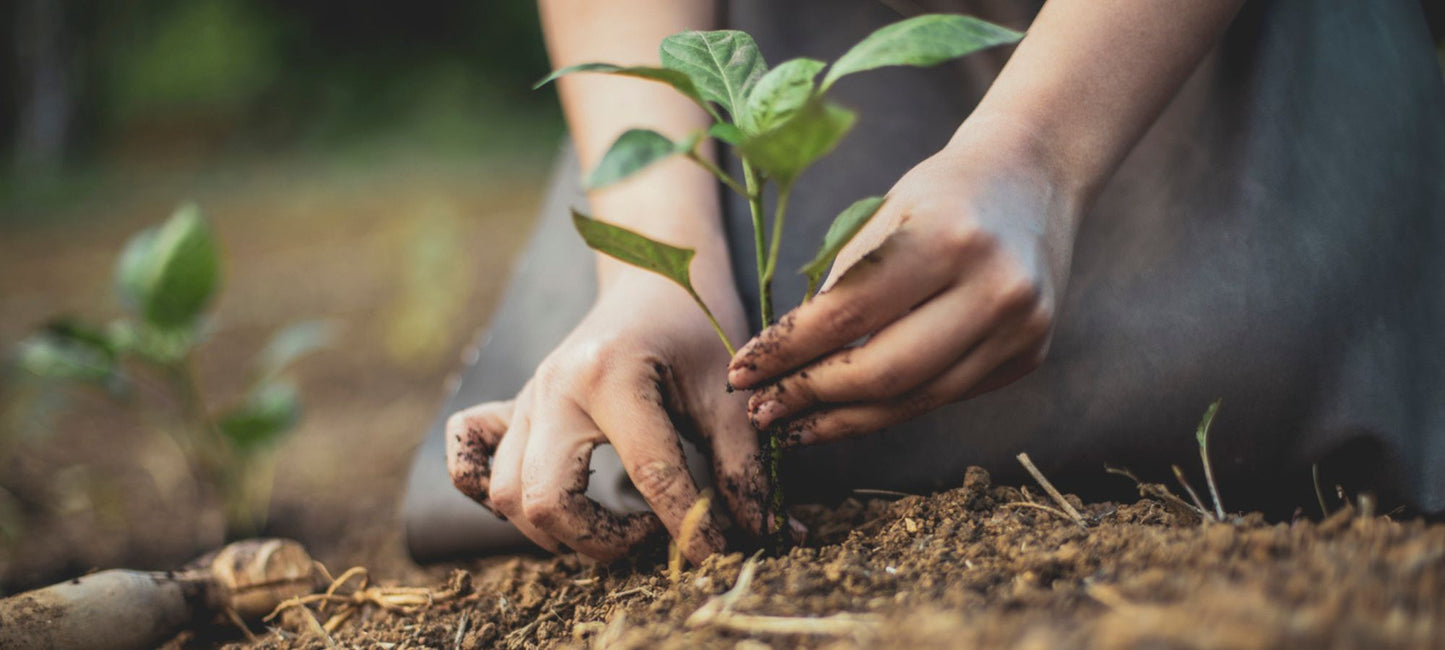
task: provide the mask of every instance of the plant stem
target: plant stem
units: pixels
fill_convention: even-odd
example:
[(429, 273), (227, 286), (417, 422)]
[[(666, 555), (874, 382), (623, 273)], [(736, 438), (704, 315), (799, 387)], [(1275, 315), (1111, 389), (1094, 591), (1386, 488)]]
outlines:
[(169, 366), (168, 370), (180, 396), (186, 416), (192, 422), (199, 444), (194, 447), (201, 476), (219, 492), (227, 520), (228, 534), (250, 535), (255, 532), (257, 518), (249, 500), (249, 492), (243, 486), (248, 474), (242, 458), (232, 456), (228, 444), (211, 418), (197, 379), (192, 355), (188, 352), (180, 361)]
[(736, 355), (736, 350), (730, 339), (706, 304), (696, 292), (689, 287), (689, 293), (701, 309), (707, 318), (724, 345), (728, 352), (730, 357)]
[(775, 274), (787, 204), (790, 195), (791, 185), (779, 185), (768, 255), (759, 286), (768, 315), (765, 319), (771, 321), (772, 303), (771, 284)]
[(752, 193), (737, 182), (731, 175), (724, 171), (711, 161), (697, 154), (696, 149), (687, 153), (687, 157), (703, 168), (711, 173), (732, 190), (746, 197), (750, 197)]
[(756, 263), (759, 284), (761, 328), (766, 329), (771, 323), (772, 312), (769, 292), (765, 290), (763, 280), (766, 270), (766, 256), (767, 247), (762, 198), (763, 189), (761, 180), (748, 162), (744, 159), (742, 163), (747, 187), (750, 212), (754, 234)]
[[(763, 197), (764, 184), (761, 178), (745, 158), (742, 163), (748, 191), (747, 195), (754, 234), (759, 290), (761, 328), (766, 329), (772, 322), (771, 277), (773, 264), (769, 260), (776, 260), (779, 243), (780, 228), (776, 220), (772, 248), (769, 249), (765, 231)], [(773, 548), (780, 550), (785, 546), (787, 518), (781, 480), (781, 464), (783, 452), (779, 431), (766, 431), (767, 442), (765, 455), (769, 482), (768, 505), (772, 511), (774, 521)], [(782, 215), (786, 202), (786, 195), (780, 195), (778, 216)]]
[(1214, 506), (1216, 518), (1221, 521), (1225, 519), (1222, 504), (1213, 472), (1208, 451), (1208, 434), (1218, 410), (1222, 400), (1216, 400), (1208, 408), (1200, 424), (1196, 435), (1200, 451), (1201, 459), (1206, 478)]

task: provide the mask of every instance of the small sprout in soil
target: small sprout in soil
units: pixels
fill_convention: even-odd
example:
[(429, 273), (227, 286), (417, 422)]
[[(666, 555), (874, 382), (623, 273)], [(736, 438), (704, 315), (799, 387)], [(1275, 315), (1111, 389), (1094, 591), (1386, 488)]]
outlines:
[(1311, 471), (1314, 491), (1323, 517), (1327, 518), (1331, 513), (1326, 503), (1325, 498), (1320, 483), (1320, 477), (1319, 466), (1316, 462), (1312, 467)]
[(1208, 432), (1223, 400), (1215, 400), (1207, 409), (1197, 429), (1196, 436), (1200, 451), (1201, 460), (1214, 508), (1215, 517), (1217, 521), (1222, 521), (1226, 518), (1213, 472), (1208, 450)]
[(57, 318), (19, 345), (19, 364), (37, 377), (96, 385), (146, 415), (155, 429), (166, 432), (185, 457), (193, 479), (224, 506), (229, 536), (242, 537), (256, 533), (264, 522), (271, 479), (270, 470), (274, 447), (300, 418), (300, 399), (296, 387), (279, 376), (288, 364), (325, 344), (330, 335), (326, 324), (315, 322), (298, 323), (279, 331), (253, 362), (245, 391), (225, 408), (213, 409), (194, 372), (196, 352), (211, 329), (206, 310), (215, 300), (221, 281), (219, 247), (208, 222), (195, 204), (183, 204), (166, 222), (137, 233), (124, 247), (115, 272), (115, 290), (130, 315), (101, 328), (69, 317)]
[[(844, 76), (888, 66), (934, 66), (986, 48), (1018, 42), (1022, 34), (969, 16), (927, 14), (883, 27), (859, 42), (831, 65), (811, 58), (792, 59), (770, 69), (751, 36), (738, 30), (690, 31), (669, 36), (660, 44), (661, 67), (585, 63), (557, 70), (539, 82), (537, 88), (570, 73), (596, 73), (622, 75), (666, 84), (703, 108), (715, 124), (676, 142), (655, 131), (635, 128), (620, 135), (586, 179), (589, 190), (617, 183), (664, 159), (679, 155), (703, 167), (723, 185), (748, 200), (759, 289), (760, 328), (773, 324), (772, 282), (776, 272), (789, 197), (799, 177), (817, 161), (834, 150), (858, 120), (856, 112), (828, 100), (827, 92)], [(730, 354), (736, 350), (690, 283), (688, 268), (694, 251), (665, 244), (574, 212), (574, 222), (590, 248), (623, 261), (660, 274), (683, 287), (704, 311)], [(839, 253), (881, 207), (885, 197), (867, 197), (856, 202), (836, 217), (815, 257), (799, 271), (807, 278), (807, 301)], [(787, 528), (780, 491), (781, 432), (771, 431), (764, 456), (768, 466), (775, 545), (782, 546)], [(730, 146), (741, 162), (741, 181), (699, 153), (698, 143), (709, 137)], [(764, 208), (768, 186), (775, 191), (771, 224)], [(820, 84), (815, 80), (827, 68)]]

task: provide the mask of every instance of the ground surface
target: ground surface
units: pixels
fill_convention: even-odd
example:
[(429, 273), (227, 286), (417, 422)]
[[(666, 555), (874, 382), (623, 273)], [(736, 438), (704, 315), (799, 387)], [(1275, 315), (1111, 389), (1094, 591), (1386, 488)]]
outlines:
[[(760, 559), (750, 584), (722, 614), (718, 596), (734, 587), (747, 562), (742, 554), (715, 556), (673, 579), (661, 559), (642, 559), (608, 567), (591, 566), (575, 558), (495, 560), (427, 584), (436, 603), (409, 614), (390, 613), (374, 605), (351, 609), (336, 604), (288, 612), (258, 644), (266, 648), (327, 648), (316, 624), (348, 611), (329, 637), (345, 647), (476, 647), (741, 648), (794, 647), (1181, 648), (1445, 648), (1445, 526), (1362, 515), (1349, 505), (1322, 522), (1266, 523), (1256, 515), (1228, 523), (1206, 523), (1192, 513), (1149, 498), (1129, 505), (1097, 504), (1082, 508), (1088, 528), (1028, 504), (1049, 501), (1011, 487), (991, 487), (987, 473), (974, 469), (960, 488), (927, 497), (907, 496), (894, 501), (846, 502), (838, 509), (807, 512), (817, 540), (782, 557)], [(336, 593), (353, 593), (354, 582)]]
[[(310, 161), (233, 164), (218, 171), (148, 170), (91, 187), (60, 206), (0, 206), (0, 360), (44, 319), (67, 312), (102, 324), (123, 312), (112, 294), (111, 272), (122, 245), (134, 231), (165, 219), (181, 199), (196, 199), (216, 227), (223, 252), (224, 283), (210, 340), (202, 348), (197, 364), (201, 384), (217, 403), (229, 399), (243, 385), (245, 365), (276, 329), (290, 322), (320, 318), (334, 324), (334, 343), (293, 367), (306, 409), (300, 427), (279, 447), (268, 534), (297, 538), (331, 567), (364, 564), (391, 576), (411, 568), (401, 550), (395, 510), (413, 451), (442, 401), (445, 376), (458, 368), (458, 353), (485, 322), (532, 222), (552, 149), (546, 144), (531, 158), (499, 162), (387, 157), (333, 164)], [(104, 568), (170, 569), (221, 543), (222, 523), (214, 508), (198, 501), (177, 451), (133, 413), (94, 391), (69, 391), (60, 400), (19, 380), (13, 372), (0, 372), (0, 595)]]
[[(308, 411), (301, 429), (280, 448), (268, 534), (297, 538), (334, 573), (359, 565), (383, 588), (358, 597), (356, 577), (337, 588), (343, 598), (423, 597), (421, 611), (387, 612), (377, 605), (292, 609), (248, 645), (230, 627), (183, 635), (172, 646), (327, 647), (315, 628), (334, 621), (332, 641), (358, 647), (985, 647), (1445, 647), (1445, 527), (1341, 513), (1325, 522), (1205, 524), (1156, 500), (1089, 506), (1087, 529), (1023, 502), (1050, 503), (1036, 490), (993, 487), (977, 472), (959, 489), (927, 497), (896, 496), (801, 512), (815, 533), (806, 547), (756, 563), (755, 578), (726, 611), (686, 621), (736, 583), (747, 559), (741, 554), (716, 557), (671, 579), (661, 546), (628, 564), (600, 568), (576, 558), (496, 558), (457, 566), (417, 568), (402, 553), (395, 511), (413, 448), (441, 400), (444, 378), (491, 308), (535, 211), (544, 166), (393, 164), (323, 173), (246, 168), (219, 178), (151, 178), (60, 210), (0, 221), (0, 345), (7, 349), (52, 313), (70, 312), (103, 322), (121, 311), (110, 295), (110, 268), (129, 233), (164, 218), (179, 197), (196, 198), (215, 221), (226, 255), (226, 284), (213, 336), (199, 360), (202, 384), (219, 396), (239, 388), (237, 368), (285, 322), (323, 317), (338, 324), (336, 344), (296, 367)], [(178, 457), (127, 411), (84, 391), (56, 403), (0, 377), (8, 437), (0, 436), (0, 516), (0, 594), (111, 567), (170, 569), (220, 543), (220, 522), (209, 505), (197, 501)]]

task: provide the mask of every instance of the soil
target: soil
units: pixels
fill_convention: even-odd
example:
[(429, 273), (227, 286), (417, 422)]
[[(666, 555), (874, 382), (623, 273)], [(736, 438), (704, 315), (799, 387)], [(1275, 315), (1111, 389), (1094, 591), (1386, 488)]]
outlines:
[[(726, 615), (695, 614), (735, 585), (748, 559), (742, 554), (716, 555), (673, 578), (661, 553), (608, 566), (593, 565), (577, 557), (491, 559), (430, 581), (434, 603), (411, 613), (392, 612), (375, 603), (358, 608), (328, 636), (344, 647), (658, 648), (877, 647), (1098, 648), (1445, 648), (1445, 525), (1377, 517), (1348, 504), (1320, 523), (1304, 520), (1271, 524), (1255, 513), (1216, 524), (1169, 502), (1147, 498), (1131, 504), (1070, 502), (1082, 512), (1087, 527), (1037, 506), (1051, 506), (1035, 489), (992, 486), (987, 473), (975, 467), (960, 488), (932, 495), (845, 502), (836, 508), (799, 508), (794, 514), (812, 527), (812, 541), (781, 556), (757, 559), (755, 578)], [(293, 608), (258, 643), (236, 647), (328, 648), (307, 615)], [(334, 604), (311, 608), (315, 622), (327, 621), (346, 608)]]
[[(334, 346), (298, 363), (295, 374), (307, 408), (301, 428), (280, 447), (267, 534), (297, 539), (333, 573), (362, 566), (374, 580), (361, 590), (358, 573), (337, 588), (341, 602), (290, 609), (248, 641), (228, 625), (187, 631), (171, 647), (322, 648), (329, 644), (315, 628), (334, 622), (330, 641), (354, 647), (731, 647), (968, 647), (1067, 648), (1445, 647), (1445, 525), (1391, 519), (1346, 507), (1323, 521), (1268, 522), (1257, 514), (1221, 525), (1158, 498), (1083, 506), (1088, 528), (1029, 504), (1051, 505), (1037, 488), (995, 487), (977, 470), (957, 489), (929, 496), (896, 495), (795, 509), (812, 538), (785, 556), (759, 558), (754, 580), (726, 612), (689, 627), (688, 618), (735, 585), (748, 559), (741, 553), (713, 557), (672, 577), (662, 543), (622, 563), (600, 566), (576, 557), (498, 557), (457, 565), (417, 567), (403, 554), (396, 512), (412, 451), (440, 403), (446, 374), (457, 366), (455, 354), (485, 321), (532, 219), (540, 190), (542, 164), (518, 172), (464, 165), (403, 166), (312, 176), (285, 169), (240, 170), (221, 179), (133, 179), (81, 203), (0, 223), (0, 348), (8, 349), (51, 314), (71, 312), (103, 323), (121, 312), (110, 296), (110, 268), (129, 233), (162, 219), (182, 196), (198, 199), (219, 231), (226, 258), (226, 281), (212, 337), (198, 360), (202, 386), (223, 399), (240, 387), (243, 365), (275, 329), (296, 319), (329, 318), (340, 327)], [(0, 375), (0, 596), (104, 568), (173, 569), (220, 544), (220, 518), (197, 494), (177, 455), (127, 410), (83, 390), (56, 402)]]

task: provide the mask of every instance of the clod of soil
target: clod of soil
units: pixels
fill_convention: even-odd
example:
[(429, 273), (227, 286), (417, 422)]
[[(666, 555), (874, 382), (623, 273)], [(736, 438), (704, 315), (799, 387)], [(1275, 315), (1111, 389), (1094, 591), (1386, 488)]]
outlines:
[[(573, 556), (548, 559), (517, 558), (488, 560), (476, 569), (472, 591), (408, 614), (370, 605), (329, 634), (337, 644), (367, 647), (486, 647), (727, 648), (804, 647), (1170, 648), (1445, 648), (1445, 525), (1359, 516), (1348, 506), (1324, 520), (1269, 524), (1255, 514), (1231, 524), (1201, 523), (1197, 517), (1150, 498), (1128, 505), (1074, 503), (1090, 524), (1087, 528), (1029, 504), (1052, 505), (1031, 490), (992, 486), (984, 470), (971, 469), (962, 487), (927, 497), (845, 502), (835, 509), (806, 508), (795, 513), (814, 530), (815, 543), (753, 564), (741, 554), (714, 556), (670, 582), (662, 555), (598, 567)], [(313, 624), (291, 621), (272, 630), (255, 648), (327, 648)], [(754, 574), (745, 591), (725, 596), (746, 569)], [(335, 612), (320, 604), (315, 619), (324, 622)], [(439, 584), (436, 593), (459, 593)]]

